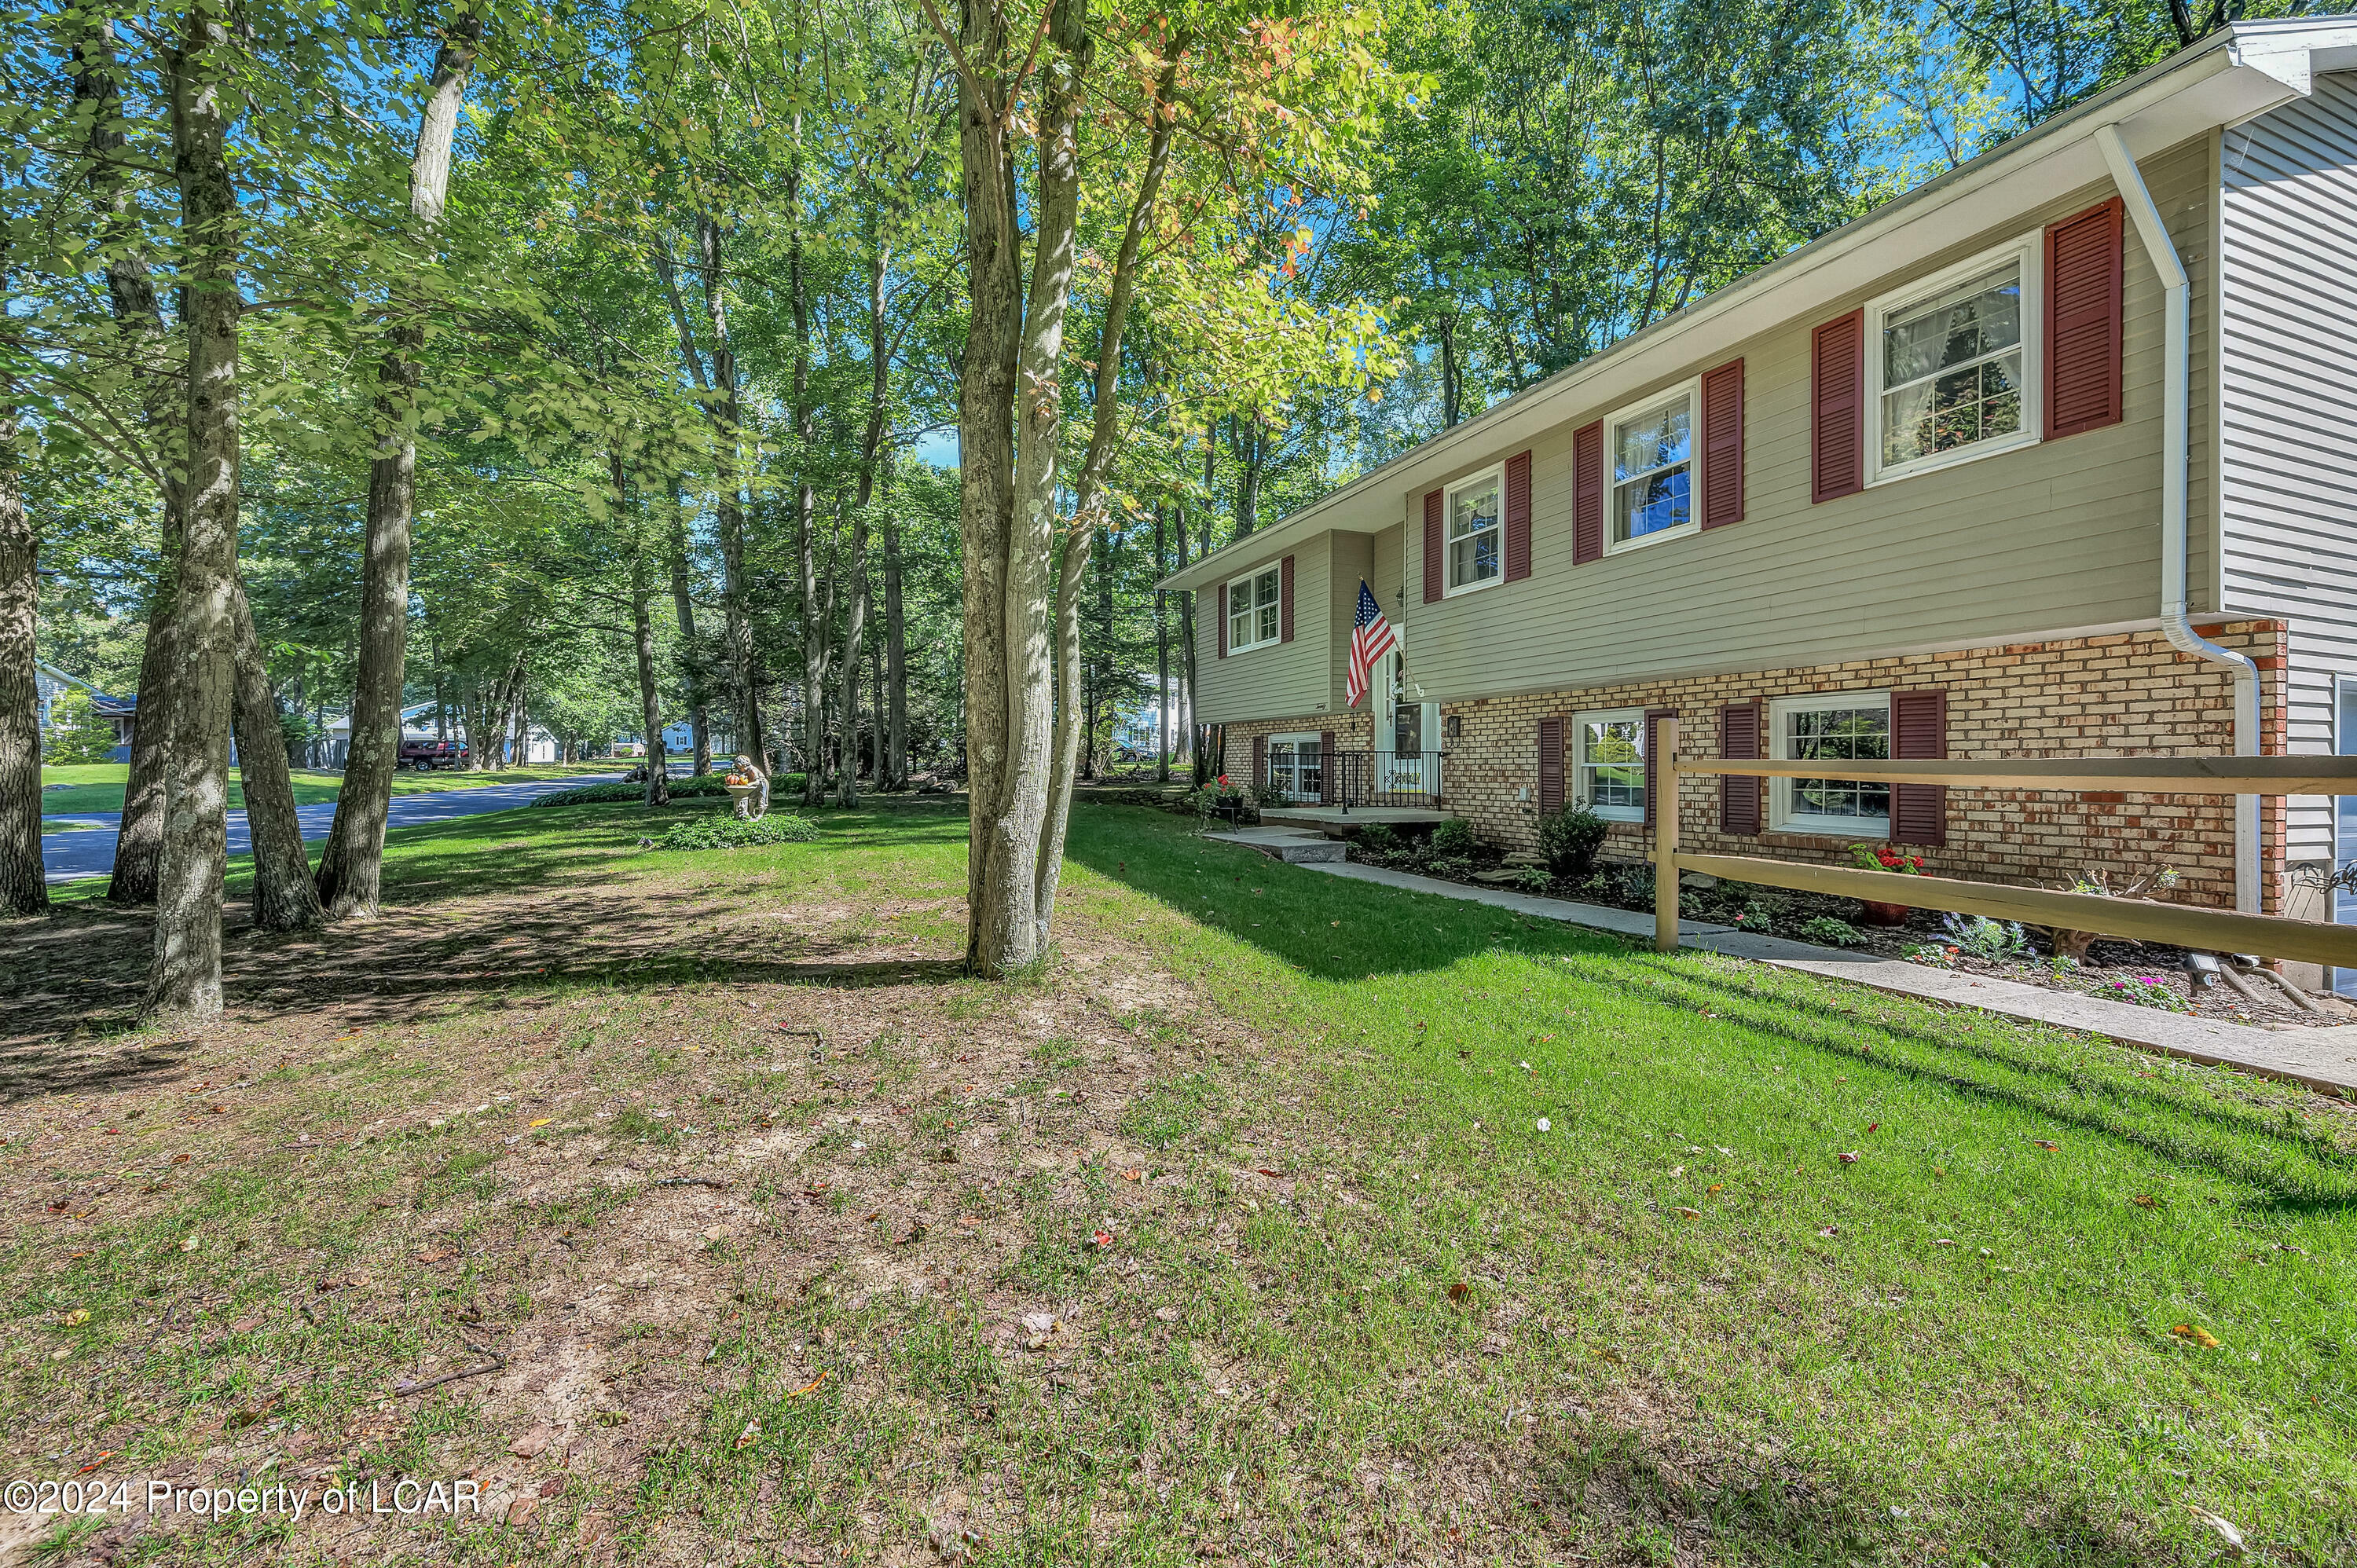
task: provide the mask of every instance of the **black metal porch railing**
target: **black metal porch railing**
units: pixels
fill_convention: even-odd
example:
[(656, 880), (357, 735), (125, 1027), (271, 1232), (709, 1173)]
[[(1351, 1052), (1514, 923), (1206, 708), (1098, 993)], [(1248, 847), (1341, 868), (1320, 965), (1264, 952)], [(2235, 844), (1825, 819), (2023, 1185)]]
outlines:
[(1337, 751), (1310, 759), (1281, 755), (1270, 758), (1257, 789), (1266, 801), (1349, 808), (1364, 806), (1437, 810), (1441, 802), (1443, 754), (1439, 751), (1408, 752)]

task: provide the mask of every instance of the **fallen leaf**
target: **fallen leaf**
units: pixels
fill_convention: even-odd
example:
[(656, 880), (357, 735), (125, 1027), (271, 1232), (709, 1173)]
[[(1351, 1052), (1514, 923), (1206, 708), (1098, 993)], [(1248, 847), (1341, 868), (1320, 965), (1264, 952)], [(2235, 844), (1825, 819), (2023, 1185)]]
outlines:
[(1275, 1170), (1265, 1167), (1256, 1168), (1256, 1174), (1274, 1179), (1283, 1179), (1282, 1173)]
[(185, 1152), (173, 1156), (169, 1163), (176, 1164), (188, 1163), (192, 1156)]
[(1106, 1230), (1100, 1229), (1092, 1232), (1091, 1239), (1092, 1243), (1100, 1250), (1108, 1249), (1114, 1244), (1114, 1238), (1112, 1232)]
[(1817, 1234), (1822, 1237), (1834, 1237), (1840, 1234), (1840, 1228), (1836, 1225), (1830, 1225), (1818, 1230)]
[(247, 1316), (235, 1321), (231, 1326), (233, 1333), (243, 1333), (250, 1332), (260, 1326), (264, 1320), (261, 1316)]
[(512, 1499), (507, 1510), (506, 1522), (511, 1526), (521, 1526), (529, 1522), (539, 1507), (540, 1499), (535, 1496), (521, 1496)]
[(1724, 1187), (1724, 1183), (1716, 1183), (1710, 1185), (1706, 1189), (1706, 1193), (1713, 1194), (1720, 1192)]
[(536, 1129), (553, 1123), (554, 1118), (541, 1118), (531, 1121), (528, 1124), (528, 1129)]
[(1181, 1316), (1179, 1309), (1174, 1306), (1165, 1306), (1157, 1309), (1155, 1316), (1158, 1320), (1167, 1323), (1177, 1323)]
[(436, 1248), (416, 1254), (416, 1261), (423, 1263), (433, 1263), (447, 1260), (457, 1255), (456, 1250), (451, 1248)]
[(1867, 1133), (1872, 1133), (1878, 1131), (1879, 1124), (1878, 1121), (1868, 1124), (1866, 1130)]
[(733, 1446), (736, 1450), (741, 1450), (757, 1441), (762, 1433), (761, 1423), (757, 1419), (748, 1422), (735, 1440)]
[(2219, 1339), (2201, 1326), (2179, 1324), (2172, 1326), (2169, 1332), (2174, 1336), (2205, 1348), (2218, 1348), (2222, 1343)]
[(1680, 1177), (1685, 1174), (1685, 1168), (1682, 1164), (1672, 1167), (1668, 1175), (1674, 1177)]
[(558, 1496), (564, 1488), (564, 1478), (560, 1477), (553, 1477), (543, 1483), (539, 1489), (538, 1495), (544, 1498)]
[(2060, 1146), (2059, 1143), (2053, 1141), (2041, 1139), (2029, 1140), (2039, 1148), (2049, 1151), (2059, 1151)]
[(1953, 1247), (1955, 1243), (1953, 1239), (1942, 1238), (1934, 1240), (1934, 1245), (1940, 1247)]
[(1836, 1157), (1840, 1164), (1849, 1165), (1857, 1163), (1861, 1157), (1861, 1153), (1855, 1151), (1838, 1153)]
[(535, 1425), (511, 1444), (509, 1451), (513, 1455), (527, 1459), (536, 1457), (547, 1449), (554, 1439), (555, 1434), (553, 1428), (544, 1423)]
[(2188, 1509), (2198, 1520), (2219, 1534), (2232, 1552), (2242, 1554), (2246, 1549), (2244, 1538), (2239, 1529), (2228, 1520), (2189, 1502)]
[(1674, 1210), (1678, 1214), (1689, 1218), (1700, 1218), (1700, 1211), (1692, 1208), (1682, 1206), (1677, 1206)]
[(1469, 1295), (1469, 1286), (1460, 1280), (1451, 1283), (1448, 1289), (1448, 1294), (1453, 1302), (1463, 1303)]
[(1145, 1174), (1142, 1168), (1125, 1169), (1121, 1174), (1124, 1179), (1133, 1182), (1141, 1182)]
[(85, 1307), (78, 1307), (62, 1315), (59, 1320), (62, 1326), (77, 1326), (88, 1322), (91, 1316), (90, 1311)]
[(2150, 1195), (2140, 1194), (2136, 1196), (2130, 1200), (2137, 1207), (2149, 1209), (2157, 1207), (2157, 1200)]

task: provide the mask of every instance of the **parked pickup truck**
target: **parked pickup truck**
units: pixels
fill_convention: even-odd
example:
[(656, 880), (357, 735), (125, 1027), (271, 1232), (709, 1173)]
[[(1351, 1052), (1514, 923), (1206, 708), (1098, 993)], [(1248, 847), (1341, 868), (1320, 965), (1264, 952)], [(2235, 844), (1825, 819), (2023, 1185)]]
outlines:
[(459, 768), (464, 765), (468, 756), (468, 748), (462, 743), (447, 740), (403, 739), (398, 748), (397, 766), (420, 770)]

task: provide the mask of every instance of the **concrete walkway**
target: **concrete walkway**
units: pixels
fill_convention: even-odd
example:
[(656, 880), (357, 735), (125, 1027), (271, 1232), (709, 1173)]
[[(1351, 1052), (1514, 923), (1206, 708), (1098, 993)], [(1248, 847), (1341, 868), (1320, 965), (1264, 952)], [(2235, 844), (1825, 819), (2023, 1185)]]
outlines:
[[(393, 795), (388, 809), (388, 828), (413, 826), (524, 807), (544, 794), (585, 784), (619, 782), (622, 772), (546, 780), (532, 780)], [(121, 813), (74, 813), (47, 820), (101, 823), (99, 828), (44, 833), (42, 843), (47, 882), (53, 885), (112, 872)], [(335, 806), (333, 800), (296, 806), (306, 843), (324, 841), (332, 824)], [(245, 813), (236, 810), (227, 814), (229, 854), (235, 855), (252, 852)]]
[[(2179, 1015), (2094, 997), (1823, 947), (1702, 922), (1680, 921), (1680, 945), (1795, 970), (1892, 994), (1980, 1009), (1997, 1015), (2083, 1031), (2133, 1048), (2248, 1071), (2357, 1098), (2357, 1026), (2271, 1030)], [(1651, 914), (1452, 882), (1351, 862), (1308, 865), (1311, 871), (1465, 901), (1651, 940), (1654, 926)]]

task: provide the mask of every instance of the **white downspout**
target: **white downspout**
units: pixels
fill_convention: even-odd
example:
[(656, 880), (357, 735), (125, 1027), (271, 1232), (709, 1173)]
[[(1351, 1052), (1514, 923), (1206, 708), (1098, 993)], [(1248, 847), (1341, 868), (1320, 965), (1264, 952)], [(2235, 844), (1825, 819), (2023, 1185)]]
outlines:
[[(2163, 284), (2165, 317), (2160, 628), (2175, 650), (2233, 671), (2235, 754), (2255, 755), (2260, 751), (2260, 690), (2257, 666), (2249, 657), (2212, 643), (2193, 630), (2189, 611), (2190, 284), (2178, 252), (2115, 123), (2093, 133), (2146, 251)], [(2238, 911), (2260, 910), (2259, 796), (2235, 796), (2235, 904)]]

